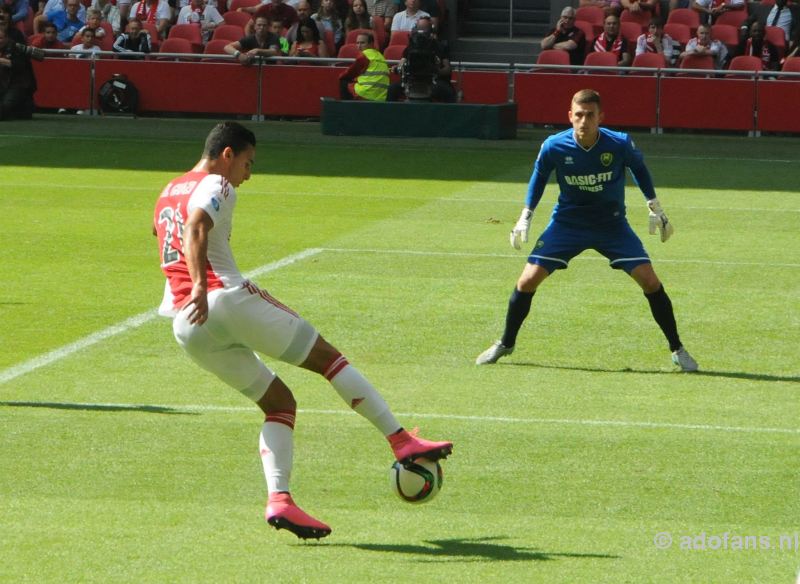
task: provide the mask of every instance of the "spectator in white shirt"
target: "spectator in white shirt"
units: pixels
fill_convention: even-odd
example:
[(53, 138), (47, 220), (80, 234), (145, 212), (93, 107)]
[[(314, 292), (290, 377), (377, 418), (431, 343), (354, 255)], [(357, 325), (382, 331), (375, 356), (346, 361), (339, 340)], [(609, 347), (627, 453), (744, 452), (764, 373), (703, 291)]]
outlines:
[(421, 16), (430, 18), (429, 14), (419, 9), (419, 0), (405, 0), (406, 10), (395, 14), (392, 20), (391, 31), (411, 31)]

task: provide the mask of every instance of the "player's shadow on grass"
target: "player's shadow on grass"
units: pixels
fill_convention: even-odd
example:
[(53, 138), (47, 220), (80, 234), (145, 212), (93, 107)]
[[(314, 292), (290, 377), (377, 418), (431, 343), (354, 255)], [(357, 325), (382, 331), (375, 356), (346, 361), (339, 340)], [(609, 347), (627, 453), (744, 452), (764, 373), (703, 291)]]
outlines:
[(139, 405), (127, 405), (76, 403), (52, 402), (3, 401), (0, 401), (0, 407), (12, 407), (41, 408), (67, 410), (94, 411), (105, 412), (134, 412), (151, 413), (173, 415), (198, 415), (197, 413), (177, 410), (173, 408), (161, 406)]
[[(606, 373), (628, 373), (662, 375), (683, 375), (679, 370), (670, 371), (651, 369), (642, 369), (624, 368), (614, 369), (594, 367), (559, 365), (549, 365), (533, 362), (507, 362), (496, 364), (501, 366), (530, 367), (575, 371)], [(781, 382), (800, 383), (800, 376), (791, 376), (760, 374), (740, 372), (702, 370), (684, 375), (698, 376), (720, 377), (758, 381)]]
[(337, 546), (355, 548), (361, 550), (386, 553), (405, 554), (420, 556), (425, 561), (432, 561), (454, 559), (461, 559), (465, 561), (546, 561), (562, 558), (589, 559), (618, 559), (616, 555), (564, 552), (548, 552), (530, 548), (505, 545), (495, 542), (507, 538), (499, 536), (495, 537), (465, 539), (461, 538), (430, 540), (423, 541), (426, 545), (398, 544), (331, 544)]

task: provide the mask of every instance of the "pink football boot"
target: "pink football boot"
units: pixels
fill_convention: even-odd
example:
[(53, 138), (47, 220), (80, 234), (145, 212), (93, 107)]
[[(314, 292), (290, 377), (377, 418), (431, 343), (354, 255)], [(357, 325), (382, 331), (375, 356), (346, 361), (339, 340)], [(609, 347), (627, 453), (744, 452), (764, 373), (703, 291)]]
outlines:
[(270, 493), (266, 513), (266, 519), (269, 524), (279, 530), (283, 528), (295, 534), (298, 538), (305, 539), (313, 538), (319, 539), (330, 534), (332, 530), (329, 526), (315, 519), (306, 513), (295, 504), (289, 493), (284, 492)]
[(424, 458), (434, 461), (445, 458), (452, 452), (453, 443), (444, 441), (440, 442), (430, 441), (417, 437), (418, 427), (409, 432), (402, 430), (387, 437), (396, 459), (400, 464), (406, 464), (417, 458)]

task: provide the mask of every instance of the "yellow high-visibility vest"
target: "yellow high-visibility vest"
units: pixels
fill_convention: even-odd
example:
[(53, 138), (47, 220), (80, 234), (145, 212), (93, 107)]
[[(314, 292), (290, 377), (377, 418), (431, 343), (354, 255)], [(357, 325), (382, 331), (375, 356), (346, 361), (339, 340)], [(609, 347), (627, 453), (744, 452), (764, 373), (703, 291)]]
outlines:
[(369, 64), (366, 70), (358, 77), (354, 86), (354, 92), (363, 99), (373, 101), (386, 101), (389, 84), (389, 68), (382, 54), (379, 51), (369, 48), (363, 51), (363, 55), (369, 59)]

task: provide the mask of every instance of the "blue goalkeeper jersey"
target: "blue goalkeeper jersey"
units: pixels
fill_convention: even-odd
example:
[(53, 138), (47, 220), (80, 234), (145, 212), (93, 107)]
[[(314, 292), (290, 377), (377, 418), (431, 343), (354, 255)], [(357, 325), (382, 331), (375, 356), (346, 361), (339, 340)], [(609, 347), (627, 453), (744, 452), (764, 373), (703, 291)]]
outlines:
[(628, 134), (600, 128), (598, 141), (587, 150), (578, 144), (571, 129), (552, 135), (545, 140), (536, 160), (528, 188), (526, 206), (533, 210), (540, 201), (551, 172), (555, 169), (560, 192), (551, 220), (581, 227), (592, 227), (625, 220), (625, 168), (629, 168), (637, 184), (648, 200), (656, 196), (652, 180), (641, 153), (636, 147)]

